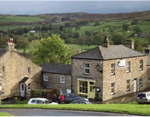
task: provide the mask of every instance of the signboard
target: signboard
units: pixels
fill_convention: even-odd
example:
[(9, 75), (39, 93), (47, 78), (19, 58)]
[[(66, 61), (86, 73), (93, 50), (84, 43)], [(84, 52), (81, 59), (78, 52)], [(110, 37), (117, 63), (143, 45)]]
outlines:
[(125, 60), (123, 59), (124, 60), (119, 60), (118, 63), (119, 68), (120, 67), (124, 67), (125, 65)]

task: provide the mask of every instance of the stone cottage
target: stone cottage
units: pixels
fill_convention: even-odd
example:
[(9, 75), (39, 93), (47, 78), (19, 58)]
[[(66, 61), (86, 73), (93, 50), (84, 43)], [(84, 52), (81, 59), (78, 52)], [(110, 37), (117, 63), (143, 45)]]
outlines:
[[(144, 90), (147, 86), (148, 85), (147, 72), (147, 56), (144, 54), (133, 50), (134, 45), (131, 45), (132, 49), (122, 45), (109, 45), (109, 41), (108, 37), (103, 41), (103, 46), (99, 46), (95, 48), (79, 54), (72, 56), (72, 91), (77, 94), (84, 96), (88, 98), (92, 98), (98, 97), (102, 99), (103, 101), (107, 100), (127, 94)], [(95, 93), (95, 88), (100, 90), (96, 92)]]
[(1, 95), (2, 97), (2, 99), (7, 98), (9, 98), (13, 96), (30, 97), (31, 93), (31, 89), (37, 89), (41, 88), (41, 76), (42, 68), (39, 66), (35, 64), (28, 59), (22, 55), (17, 53), (15, 49), (15, 44), (13, 43), (8, 43), (7, 46), (8, 47), (4, 50), (0, 50), (0, 85), (4, 84), (3, 87), (3, 89), (5, 93)]
[(46, 64), (42, 64), (41, 66), (43, 70), (42, 71), (42, 83), (43, 89), (57, 89), (57, 92), (58, 94), (62, 92), (63, 93), (71, 93), (71, 65), (61, 64), (52, 64), (48, 63)]

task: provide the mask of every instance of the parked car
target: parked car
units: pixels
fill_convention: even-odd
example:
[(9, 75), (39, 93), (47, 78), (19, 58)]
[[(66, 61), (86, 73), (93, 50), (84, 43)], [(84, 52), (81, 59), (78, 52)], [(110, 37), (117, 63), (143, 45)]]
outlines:
[(136, 99), (139, 104), (144, 103), (150, 103), (150, 92), (140, 92), (139, 94), (138, 92)]
[(71, 104), (93, 104), (89, 101), (83, 100), (75, 100), (70, 103)]
[(28, 102), (28, 104), (49, 104), (50, 103), (48, 99), (46, 98), (31, 98)]
[[(75, 100), (84, 100), (88, 101), (88, 99), (86, 98), (84, 98), (80, 96), (76, 95), (72, 93), (65, 93), (64, 96), (65, 98), (64, 103), (67, 104), (68, 104)], [(60, 96), (58, 98), (58, 103), (61, 103)]]

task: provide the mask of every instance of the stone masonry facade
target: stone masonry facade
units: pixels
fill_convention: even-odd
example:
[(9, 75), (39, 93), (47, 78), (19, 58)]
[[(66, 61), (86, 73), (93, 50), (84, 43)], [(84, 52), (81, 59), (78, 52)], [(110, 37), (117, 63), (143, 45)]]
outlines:
[[(19, 81), (25, 77), (28, 78), (26, 82), (25, 83), (26, 93), (26, 97), (30, 97), (31, 93), (31, 89), (40, 89), (41, 87), (41, 76), (42, 68), (39, 66), (33, 63), (28, 59), (27, 60), (24, 56), (20, 55), (16, 52), (15, 52), (13, 43), (9, 43), (9, 45), (7, 45), (12, 47), (10, 48), (9, 46), (8, 49), (0, 58), (0, 66), (3, 66), (4, 69), (1, 68), (2, 81), (5, 85), (4, 86), (5, 93), (2, 95), (2, 99), (5, 98), (13, 96), (20, 96), (20, 85)], [(31, 71), (32, 72), (28, 73), (28, 69), (30, 66)], [(28, 86), (30, 82), (30, 90), (28, 90)]]
[[(67, 89), (70, 89), (71, 91), (71, 75), (60, 74), (48, 73), (43, 73), (43, 77), (42, 82), (43, 82), (43, 86), (46, 87), (48, 86), (48, 88), (55, 89), (57, 89), (57, 93), (60, 94), (60, 90), (62, 89), (63, 91), (67, 92)], [(65, 83), (61, 83), (60, 80), (61, 75), (63, 77), (65, 77)], [(45, 74), (48, 75), (48, 81), (44, 81), (44, 76)]]

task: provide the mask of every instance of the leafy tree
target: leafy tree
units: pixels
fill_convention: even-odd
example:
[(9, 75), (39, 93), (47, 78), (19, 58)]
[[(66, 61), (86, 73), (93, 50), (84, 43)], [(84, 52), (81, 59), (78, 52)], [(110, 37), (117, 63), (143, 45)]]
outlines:
[(99, 26), (100, 25), (99, 21), (96, 21), (94, 25), (95, 26)]
[(131, 23), (131, 25), (137, 25), (138, 24), (138, 20), (136, 19), (134, 19)]
[(19, 48), (24, 49), (24, 53), (25, 53), (28, 46), (29, 46), (29, 42), (27, 38), (19, 38), (17, 41), (16, 45), (18, 49)]
[[(112, 26), (110, 26), (109, 29), (110, 32), (113, 32), (114, 31), (114, 27)], [(104, 32), (105, 32), (105, 31), (104, 30)]]
[(143, 48), (140, 41), (136, 40), (135, 43), (135, 50), (140, 51), (144, 50), (143, 49)]
[(129, 25), (127, 24), (123, 24), (122, 27), (124, 31), (127, 31), (129, 29)]
[(113, 43), (117, 45), (122, 44), (126, 44), (126, 41), (127, 37), (125, 35), (117, 33), (114, 33), (112, 36), (112, 41), (115, 42)]
[(92, 36), (92, 32), (90, 30), (86, 30), (84, 31), (85, 35), (90, 36)]
[(85, 40), (86, 42), (85, 36), (80, 36), (79, 38), (78, 36), (77, 43), (77, 44), (81, 45), (85, 45)]
[(102, 45), (104, 39), (104, 35), (103, 35), (99, 33), (98, 33), (94, 36), (93, 40), (93, 44), (96, 45)]
[(31, 51), (33, 55), (33, 62), (37, 63), (35, 64), (48, 63), (61, 63), (66, 64), (70, 63), (71, 59), (69, 58), (71, 58), (71, 54), (69, 50), (69, 47), (66, 45), (65, 44), (63, 40), (57, 35), (54, 35), (54, 34), (50, 37), (41, 39), (41, 40), (35, 42), (37, 43), (33, 43), (31, 44), (32, 46)]
[(73, 32), (73, 38), (78, 38), (80, 36), (79, 32), (75, 32), (74, 34)]
[(134, 32), (137, 33), (141, 33), (142, 32), (140, 28), (137, 26), (136, 25), (133, 29)]

